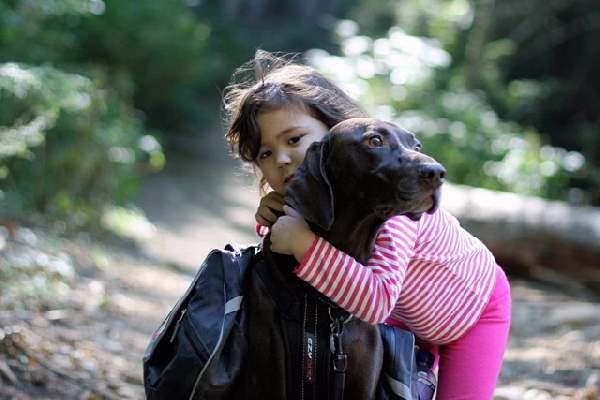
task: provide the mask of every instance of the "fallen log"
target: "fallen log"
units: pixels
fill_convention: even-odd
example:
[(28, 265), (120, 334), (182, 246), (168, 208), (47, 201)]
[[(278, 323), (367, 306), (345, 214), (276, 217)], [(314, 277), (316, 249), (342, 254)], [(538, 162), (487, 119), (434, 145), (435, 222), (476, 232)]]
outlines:
[(487, 245), (494, 254), (498, 262), (510, 273), (575, 286), (582, 285), (600, 294), (600, 208), (592, 207), (574, 207), (562, 202), (545, 200), (540, 198), (457, 185), (447, 184), (444, 189), (442, 204), (449, 211), (456, 216), (464, 227)]

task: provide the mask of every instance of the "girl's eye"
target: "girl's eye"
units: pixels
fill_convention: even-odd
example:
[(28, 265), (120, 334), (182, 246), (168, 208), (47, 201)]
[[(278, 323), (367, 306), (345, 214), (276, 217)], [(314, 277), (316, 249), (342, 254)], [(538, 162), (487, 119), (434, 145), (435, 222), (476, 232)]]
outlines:
[(271, 155), (271, 151), (267, 150), (259, 154), (258, 159), (259, 161), (267, 158)]
[(300, 136), (294, 136), (288, 139), (288, 143), (291, 145), (297, 144), (301, 139), (302, 137), (302, 135), (298, 135)]
[(384, 142), (381, 136), (376, 135), (369, 137), (368, 142), (369, 146), (374, 147), (382, 147), (384, 144)]

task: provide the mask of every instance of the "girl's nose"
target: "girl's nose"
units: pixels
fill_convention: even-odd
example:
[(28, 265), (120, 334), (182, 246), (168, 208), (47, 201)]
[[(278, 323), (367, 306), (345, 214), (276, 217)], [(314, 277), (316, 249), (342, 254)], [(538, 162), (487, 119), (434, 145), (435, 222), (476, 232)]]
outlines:
[(291, 161), (291, 157), (285, 152), (281, 152), (277, 154), (277, 163), (280, 165), (286, 165), (290, 163)]

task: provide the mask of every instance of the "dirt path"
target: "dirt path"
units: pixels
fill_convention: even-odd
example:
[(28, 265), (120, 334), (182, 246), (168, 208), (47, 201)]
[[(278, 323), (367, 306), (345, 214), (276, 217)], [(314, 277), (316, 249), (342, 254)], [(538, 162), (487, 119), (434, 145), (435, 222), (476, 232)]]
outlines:
[[(95, 399), (99, 398), (130, 399), (143, 398), (141, 358), (149, 336), (189, 284), (193, 273), (210, 249), (230, 243), (254, 243), (253, 214), (257, 199), (251, 178), (235, 172), (237, 164), (223, 158), (221, 148), (211, 154), (204, 154), (192, 159), (172, 160), (164, 172), (145, 181), (137, 202), (157, 229), (154, 235), (143, 242), (137, 251), (115, 243), (98, 243), (87, 237), (65, 241), (62, 245), (79, 267), (78, 277), (72, 282), (73, 300), (69, 307), (47, 312), (0, 312), (0, 398), (29, 399), (52, 398)], [(513, 279), (513, 328), (496, 400), (596, 399), (595, 385), (600, 375), (600, 306), (594, 299), (570, 296), (559, 288)], [(99, 259), (90, 255), (99, 249), (108, 256)]]
[(210, 249), (223, 246), (227, 243), (248, 243), (257, 241), (254, 232), (254, 216), (255, 207), (258, 202), (258, 196), (253, 177), (247, 172), (241, 171), (237, 162), (215, 154), (205, 154), (192, 158), (172, 159), (164, 173), (148, 178), (138, 194), (138, 204), (158, 229), (157, 233), (143, 244), (145, 251), (160, 258), (187, 268), (195, 270)]

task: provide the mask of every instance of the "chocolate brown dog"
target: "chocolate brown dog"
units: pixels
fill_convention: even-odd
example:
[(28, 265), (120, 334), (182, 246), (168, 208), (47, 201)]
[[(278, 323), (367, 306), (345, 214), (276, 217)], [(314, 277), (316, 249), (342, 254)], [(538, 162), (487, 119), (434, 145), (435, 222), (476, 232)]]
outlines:
[(347, 120), (335, 125), (321, 142), (313, 143), (307, 151), (304, 162), (296, 172), (285, 197), (285, 202), (297, 210), (309, 223), (316, 234), (323, 237), (339, 249), (351, 255), (364, 264), (369, 258), (376, 232), (384, 221), (394, 215), (405, 214), (416, 221), (424, 212), (433, 213), (440, 203), (440, 189), (446, 174), (444, 167), (432, 158), (422, 153), (420, 143), (413, 134), (391, 123), (369, 118), (357, 118)]
[[(430, 157), (420, 153), (420, 144), (414, 135), (390, 123), (372, 119), (351, 119), (335, 125), (323, 141), (310, 145), (303, 163), (297, 170), (285, 196), (285, 202), (300, 212), (314, 231), (338, 248), (364, 263), (368, 260), (377, 230), (386, 219), (396, 214), (405, 214), (416, 220), (425, 212), (432, 212), (438, 207), (440, 198), (439, 190), (445, 176), (445, 169)], [(309, 296), (318, 296), (314, 290), (290, 272), (297, 262), (291, 257), (270, 253), (268, 237), (263, 246), (265, 261), (263, 271), (256, 267), (251, 276), (245, 302), (248, 318), (247, 336), (249, 345), (246, 362), (231, 398), (260, 399), (300, 398), (298, 393), (290, 390), (289, 377), (297, 371), (302, 378), (301, 356), (289, 352), (279, 320), (290, 318), (288, 311), (292, 306), (281, 304), (280, 297), (272, 291), (279, 291), (291, 294), (305, 293)], [(345, 379), (344, 400), (374, 398), (383, 363), (383, 346), (378, 328), (354, 318), (346, 324), (343, 338), (343, 346), (348, 355), (347, 375)], [(314, 317), (327, 327), (331, 320), (317, 312)], [(315, 389), (316, 398), (328, 398), (327, 396)]]

